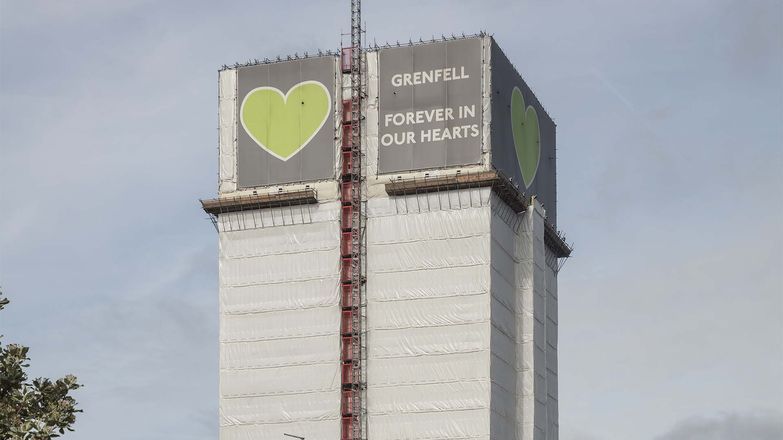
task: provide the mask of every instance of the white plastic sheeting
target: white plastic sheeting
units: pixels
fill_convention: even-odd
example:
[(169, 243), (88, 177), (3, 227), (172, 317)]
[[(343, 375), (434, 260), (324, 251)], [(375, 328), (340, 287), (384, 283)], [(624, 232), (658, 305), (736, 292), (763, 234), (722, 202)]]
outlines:
[(393, 198), (380, 197), (369, 200), (367, 232), (368, 288), (367, 292), (368, 360), (368, 437), (374, 440), (393, 439), (489, 439), (490, 376), (489, 361), (490, 337), (490, 213), (488, 188), (458, 191), (463, 194), (434, 194)]
[[(512, 224), (504, 221), (505, 216), (494, 215), (492, 219), (491, 273), (492, 309), (491, 359), (492, 391), (492, 439), (558, 439), (556, 355), (557, 340), (556, 325), (556, 272), (546, 264), (544, 240), (544, 213), (537, 201), (522, 216), (521, 222)], [(493, 197), (493, 214), (504, 208), (503, 202)]]
[(309, 216), (292, 216), (287, 223), (266, 223), (266, 227), (243, 229), (236, 226), (253, 224), (249, 216), (274, 216), (274, 210), (221, 215), (220, 235), (220, 440), (281, 439), (284, 432), (312, 438), (338, 439), (340, 426), (339, 251), (339, 202), (329, 202), (309, 207)]
[(218, 129), (219, 135), (219, 193), (225, 193), (236, 191), (237, 187), (236, 170), (236, 141), (237, 137), (236, 102), (236, 90), (237, 72), (234, 68), (230, 70), (222, 70), (219, 74), (219, 94), (218, 107), (219, 125)]
[(365, 52), (365, 58), (367, 70), (367, 95), (363, 102), (365, 107), (365, 120), (362, 130), (364, 145), (366, 152), (364, 163), (366, 167), (367, 173), (370, 179), (377, 178), (379, 145), (379, 115), (378, 111), (379, 99), (378, 80), (379, 82), (378, 63), (378, 52)]
[(491, 63), (492, 41), (490, 36), (484, 36), (482, 39), (482, 97), (482, 132), (483, 136), (482, 141), (482, 164), (488, 168), (491, 163), (491, 140), (492, 136), (491, 123), (492, 118), (491, 109), (492, 90), (491, 77)]
[(557, 439), (556, 338), (556, 273), (545, 264), (543, 211), (538, 204), (518, 217), (509, 216), (508, 206), (484, 188), (388, 198), (379, 196), (369, 201), (367, 262), (368, 266), (367, 321), (368, 332), (367, 395), (369, 437), (374, 440), (395, 439)]
[[(557, 439), (557, 272), (546, 264), (543, 211), (538, 204), (519, 217), (508, 216), (508, 207), (485, 187), (401, 197), (373, 197), (368, 201), (367, 248), (367, 307), (366, 312), (368, 436), (374, 440), (395, 439)], [(227, 214), (220, 218), (220, 390), (221, 440), (280, 439), (285, 432), (312, 438), (339, 439), (340, 419), (339, 201), (316, 204), (296, 216), (282, 208)]]

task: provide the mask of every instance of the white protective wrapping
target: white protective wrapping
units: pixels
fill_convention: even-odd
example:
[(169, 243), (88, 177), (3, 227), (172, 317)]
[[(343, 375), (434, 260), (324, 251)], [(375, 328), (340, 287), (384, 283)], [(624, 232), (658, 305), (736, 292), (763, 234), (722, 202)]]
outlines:
[[(340, 420), (339, 257), (339, 201), (309, 206), (305, 216), (298, 211), (286, 214), (284, 208), (222, 215), (219, 222), (220, 238), (220, 440), (281, 439), (286, 432), (312, 438), (339, 439)], [(252, 224), (250, 217), (255, 216), (268, 219), (264, 227), (244, 229), (238, 226)], [(283, 219), (287, 215), (288, 223), (270, 222), (274, 218)]]
[(363, 162), (365, 169), (370, 191), (376, 195), (385, 195), (380, 188), (373, 188), (372, 184), (377, 183), (378, 179), (379, 133), (379, 79), (378, 52), (373, 51), (371, 52), (365, 52), (365, 56), (367, 72), (367, 93), (363, 102), (365, 119), (362, 128), (362, 135), (366, 152)]
[(511, 439), (522, 440), (557, 439), (556, 298), (556, 268), (547, 266), (544, 242), (544, 213), (537, 202), (522, 215), (511, 214), (508, 206), (485, 188), (395, 197), (374, 197), (369, 201), (367, 262), (368, 272), (367, 309), (368, 347), (367, 380), (368, 435), (374, 439)]
[(481, 105), (482, 111), (482, 165), (488, 169), (491, 167), (491, 140), (492, 136), (491, 125), (492, 116), (491, 111), (492, 96), (491, 69), (491, 56), (492, 38), (485, 35), (482, 39), (482, 101)]
[(367, 374), (368, 436), (374, 440), (395, 439), (489, 439), (490, 374), (489, 365), (490, 331), (490, 226), (489, 189), (472, 189), (445, 193), (392, 198), (380, 197), (369, 200), (367, 232), (367, 284), (368, 370)]
[(492, 319), (491, 351), (492, 399), (491, 410), (493, 439), (541, 440), (558, 438), (557, 420), (556, 331), (556, 269), (546, 265), (544, 238), (544, 213), (537, 201), (515, 221), (509, 222), (503, 211), (509, 208), (501, 201), (493, 196), (491, 263)]
[(236, 170), (236, 141), (237, 137), (236, 102), (237, 69), (227, 69), (219, 72), (219, 89), (218, 112), (219, 124), (218, 128), (219, 138), (219, 190), (220, 194), (236, 191), (237, 187)]

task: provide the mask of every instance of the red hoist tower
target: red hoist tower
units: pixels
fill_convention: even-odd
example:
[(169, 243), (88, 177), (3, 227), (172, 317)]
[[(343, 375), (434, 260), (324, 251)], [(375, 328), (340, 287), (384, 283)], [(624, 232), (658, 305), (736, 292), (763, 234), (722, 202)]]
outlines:
[(350, 75), (350, 99), (343, 99), (342, 137), (341, 197), (341, 308), (341, 436), (342, 440), (363, 440), (364, 416), (363, 396), (365, 389), (363, 365), (365, 353), (363, 342), (363, 318), (364, 304), (363, 297), (365, 278), (364, 260), (365, 218), (364, 214), (362, 152), (361, 140), (362, 104), (364, 93), (364, 75), (362, 66), (361, 21), (361, 0), (351, 0), (351, 45), (341, 50), (341, 67), (343, 75)]

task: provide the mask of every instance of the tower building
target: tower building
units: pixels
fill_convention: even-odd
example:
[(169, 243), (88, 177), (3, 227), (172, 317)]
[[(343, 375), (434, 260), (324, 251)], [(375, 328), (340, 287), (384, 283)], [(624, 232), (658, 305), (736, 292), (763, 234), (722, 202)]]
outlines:
[(557, 280), (559, 266), (571, 251), (557, 228), (555, 123), (491, 36), (480, 35), (361, 50), (360, 40), (338, 53), (227, 67), (219, 72), (219, 196), (201, 203), (213, 220), (219, 236), (220, 352), (220, 440), (284, 439), (286, 434), (315, 440), (470, 439), (558, 439)]

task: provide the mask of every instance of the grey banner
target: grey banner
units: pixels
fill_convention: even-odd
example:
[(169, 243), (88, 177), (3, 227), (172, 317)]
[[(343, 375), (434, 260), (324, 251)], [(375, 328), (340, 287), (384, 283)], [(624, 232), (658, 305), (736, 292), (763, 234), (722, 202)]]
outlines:
[(438, 168), (479, 163), (481, 158), (482, 121), (481, 104), (482, 41), (479, 37), (445, 42), (379, 49), (379, 173), (383, 173)]
[(556, 126), (533, 93), (507, 58), (493, 40), (491, 54), (492, 112), (491, 127), (492, 137), (491, 142), (493, 166), (513, 179), (514, 183), (528, 195), (534, 195), (545, 207), (549, 221), (556, 225), (557, 208), (556, 202)]
[(245, 188), (268, 185), (335, 178), (335, 100), (334, 96), (336, 69), (334, 57), (327, 56), (238, 68), (237, 91), (237, 171), (238, 187)]

